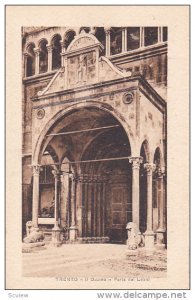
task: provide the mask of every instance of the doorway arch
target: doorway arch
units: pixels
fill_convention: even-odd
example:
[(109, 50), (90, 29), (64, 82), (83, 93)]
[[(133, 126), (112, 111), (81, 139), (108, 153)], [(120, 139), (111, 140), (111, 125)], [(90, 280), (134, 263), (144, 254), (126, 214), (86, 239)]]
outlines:
[[(40, 164), (42, 156), (51, 146), (55, 152), (55, 157), (58, 168), (61, 171), (64, 157), (69, 158), (69, 163), (72, 167), (74, 179), (69, 190), (68, 200), (73, 207), (68, 210), (72, 216), (68, 216), (68, 227), (78, 226), (78, 237), (86, 239), (99, 239), (107, 237), (114, 242), (122, 242), (126, 240), (126, 223), (132, 221), (131, 178), (131, 168), (129, 162), (129, 158), (132, 154), (132, 143), (128, 140), (131, 134), (131, 141), (133, 135), (123, 118), (121, 118), (119, 113), (115, 114), (115, 110), (109, 110), (109, 108), (93, 102), (93, 105), (83, 104), (73, 106), (65, 111), (61, 111), (56, 114), (53, 119), (49, 121), (39, 138), (36, 145), (33, 161)], [(71, 220), (75, 220), (75, 224), (71, 224)], [(74, 189), (74, 195), (71, 194)]]

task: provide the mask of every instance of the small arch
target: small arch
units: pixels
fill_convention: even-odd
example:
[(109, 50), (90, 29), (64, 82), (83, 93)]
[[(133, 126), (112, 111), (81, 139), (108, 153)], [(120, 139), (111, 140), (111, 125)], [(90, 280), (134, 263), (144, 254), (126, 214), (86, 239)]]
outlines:
[(150, 161), (150, 154), (149, 143), (147, 139), (146, 139), (142, 142), (140, 152), (140, 156), (144, 157), (143, 158), (143, 162), (145, 163), (149, 163)]
[(48, 68), (48, 54), (47, 47), (48, 41), (46, 39), (42, 39), (39, 43), (39, 47), (40, 51), (39, 56), (39, 73), (43, 73), (47, 72)]
[(73, 40), (76, 35), (76, 32), (73, 30), (69, 30), (65, 33), (64, 40), (64, 45), (66, 49), (67, 49), (70, 44)]
[(27, 45), (26, 49), (27, 55), (28, 53), (26, 64), (26, 75), (27, 77), (32, 76), (35, 74), (35, 54), (34, 50), (35, 48), (35, 44), (33, 43), (31, 43)]
[(157, 169), (161, 167), (162, 167), (162, 156), (161, 151), (159, 147), (157, 147), (155, 151), (153, 161), (157, 168)]
[(57, 69), (61, 67), (61, 45), (60, 40), (61, 42), (61, 36), (58, 34), (57, 34), (52, 38), (51, 42), (52, 48), (52, 70), (53, 70)]

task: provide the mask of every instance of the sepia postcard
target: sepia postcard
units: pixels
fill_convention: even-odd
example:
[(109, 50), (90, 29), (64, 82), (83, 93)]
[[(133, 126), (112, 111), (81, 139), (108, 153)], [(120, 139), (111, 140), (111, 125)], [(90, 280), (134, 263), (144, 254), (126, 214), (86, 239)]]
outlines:
[(186, 289), (190, 288), (189, 191), (189, 13), (190, 7), (186, 5), (165, 6), (113, 6), (81, 6), (7, 5), (6, 10), (6, 206), (6, 289)]

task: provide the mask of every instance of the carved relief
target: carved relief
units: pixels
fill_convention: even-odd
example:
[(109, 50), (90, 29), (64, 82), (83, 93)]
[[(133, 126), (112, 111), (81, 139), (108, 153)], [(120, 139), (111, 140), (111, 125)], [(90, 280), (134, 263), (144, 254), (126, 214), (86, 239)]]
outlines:
[(84, 84), (87, 80), (87, 57), (88, 56), (80, 54), (82, 55), (79, 56), (79, 60), (77, 74), (77, 83), (80, 83), (84, 82)]
[(73, 88), (75, 87), (93, 83), (96, 81), (96, 55), (95, 51), (90, 51), (90, 52), (83, 54), (76, 55), (67, 59), (67, 66), (68, 88)]

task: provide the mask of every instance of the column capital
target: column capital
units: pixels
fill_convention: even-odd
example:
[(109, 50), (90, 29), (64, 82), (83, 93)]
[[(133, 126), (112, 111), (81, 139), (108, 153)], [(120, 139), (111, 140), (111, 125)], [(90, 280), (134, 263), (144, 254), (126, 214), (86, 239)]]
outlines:
[(24, 57), (28, 57), (29, 55), (29, 53), (28, 52), (24, 52), (23, 55)]
[(46, 47), (49, 54), (50, 51), (51, 53), (53, 49), (53, 45), (51, 45), (47, 44)]
[(39, 176), (41, 169), (41, 165), (32, 165), (33, 172), (33, 176), (37, 175), (38, 176)]
[(139, 169), (140, 168), (140, 164), (143, 162), (143, 158), (141, 156), (139, 157), (129, 157), (129, 163), (132, 163), (132, 168), (135, 169)]
[(72, 181), (76, 181), (76, 175), (75, 177), (74, 173), (67, 173), (69, 177)]
[(145, 163), (144, 166), (145, 170), (146, 169), (148, 177), (149, 175), (150, 177), (155, 170), (156, 166), (156, 165), (152, 163)]
[(40, 48), (34, 48), (34, 52), (36, 56), (39, 56), (40, 52)]
[(55, 179), (59, 179), (59, 177), (62, 173), (58, 170), (54, 170), (56, 169), (52, 170), (52, 174), (53, 174)]
[(165, 175), (165, 168), (164, 167), (160, 167), (156, 170), (157, 176), (157, 178), (163, 178)]
[(67, 172), (61, 171), (60, 174), (61, 181), (65, 180), (65, 179), (69, 178), (69, 173)]
[(108, 35), (110, 34), (111, 28), (112, 27), (104, 27), (105, 34)]

